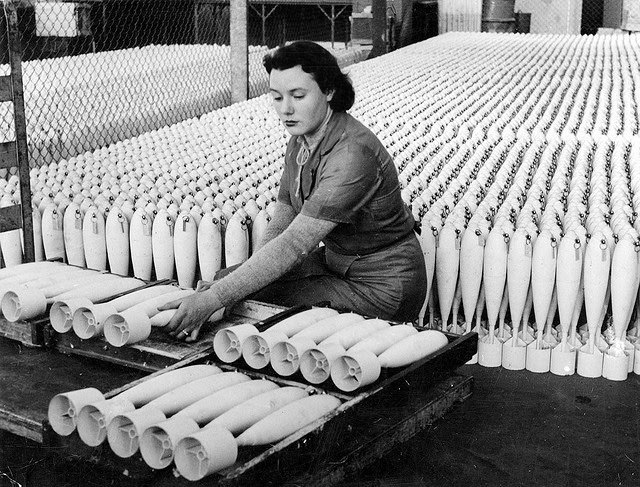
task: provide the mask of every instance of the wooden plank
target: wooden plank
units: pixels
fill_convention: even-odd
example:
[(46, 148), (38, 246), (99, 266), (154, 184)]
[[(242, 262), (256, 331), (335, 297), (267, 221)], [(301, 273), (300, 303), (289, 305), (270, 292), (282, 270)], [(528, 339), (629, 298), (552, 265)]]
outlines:
[(0, 76), (0, 102), (13, 102), (13, 97), (11, 83), (11, 79), (9, 75)]
[(54, 346), (56, 350), (62, 353), (70, 355), (75, 355), (101, 361), (147, 372), (154, 372), (165, 367), (174, 365), (180, 360), (173, 358), (130, 347), (114, 347), (109, 344), (103, 339), (87, 340), (81, 340), (73, 332), (63, 334), (56, 334), (54, 338)]
[(17, 158), (16, 146), (15, 141), (0, 143), (0, 168), (8, 168), (17, 166), (18, 163)]
[(0, 429), (9, 432), (18, 436), (26, 438), (38, 443), (42, 443), (43, 439), (42, 423), (26, 418), (21, 415), (10, 412), (0, 409)]
[(48, 322), (41, 320), (31, 322), (27, 321), (10, 322), (4, 318), (0, 318), (0, 336), (20, 342), (26, 346), (35, 347), (40, 347), (44, 346), (44, 328)]
[(24, 327), (18, 326), (14, 326), (14, 324), (9, 322), (5, 319), (0, 319), (0, 336), (16, 341), (20, 342), (24, 344), (29, 342), (31, 338), (31, 330)]
[(286, 310), (283, 307), (258, 301), (248, 299), (242, 301), (235, 305), (231, 311), (231, 314), (261, 320)]
[(0, 208), (0, 233), (21, 228), (22, 224), (22, 218), (21, 205), (12, 205), (4, 208)]
[(35, 248), (33, 230), (30, 178), (30, 171), (27, 139), (26, 120), (22, 74), (22, 56), (21, 35), (18, 23), (17, 7), (11, 0), (5, 4), (5, 13), (7, 20), (8, 36), (9, 61), (11, 72), (12, 95), (8, 101), (13, 101), (13, 107), (17, 158), (19, 175), (22, 212), (22, 219), (24, 258), (25, 262), (33, 262), (35, 258)]

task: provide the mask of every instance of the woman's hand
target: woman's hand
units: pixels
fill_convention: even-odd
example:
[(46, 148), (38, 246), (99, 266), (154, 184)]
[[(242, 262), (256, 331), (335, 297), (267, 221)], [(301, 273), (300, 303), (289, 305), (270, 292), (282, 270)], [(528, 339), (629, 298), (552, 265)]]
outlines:
[(211, 283), (205, 283), (199, 282), (195, 293), (184, 298), (170, 302), (158, 308), (160, 311), (173, 309), (177, 309), (176, 313), (165, 327), (170, 335), (180, 340), (184, 339), (187, 342), (192, 342), (197, 340), (201, 327), (211, 316), (216, 311), (221, 307), (217, 301), (215, 293), (208, 292), (211, 287)]

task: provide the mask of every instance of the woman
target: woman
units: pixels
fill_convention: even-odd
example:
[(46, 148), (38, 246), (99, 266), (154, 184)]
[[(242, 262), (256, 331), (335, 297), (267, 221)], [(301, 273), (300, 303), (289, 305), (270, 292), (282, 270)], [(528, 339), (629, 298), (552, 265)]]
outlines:
[(426, 277), (423, 257), (414, 230), (414, 220), (401, 198), (397, 172), (391, 157), (373, 133), (346, 112), (353, 105), (355, 94), (348, 77), (341, 72), (334, 56), (313, 42), (299, 41), (280, 48), (265, 57), (264, 64), (270, 76), (270, 93), (278, 116), (292, 137), (289, 141), (274, 216), (266, 232), (262, 247), (237, 269), (223, 278), (199, 287), (199, 291), (184, 300), (168, 304), (165, 309), (180, 307), (167, 327), (172, 335), (192, 341), (196, 339), (201, 326), (214, 312), (249, 296), (253, 299), (289, 306), (329, 301), (334, 308), (351, 310), (360, 314), (401, 321), (415, 321), (426, 294)]

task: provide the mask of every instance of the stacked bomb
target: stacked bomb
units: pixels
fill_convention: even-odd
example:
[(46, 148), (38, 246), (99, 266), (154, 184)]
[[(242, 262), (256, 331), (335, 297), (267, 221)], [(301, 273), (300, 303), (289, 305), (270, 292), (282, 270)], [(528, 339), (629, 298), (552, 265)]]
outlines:
[(50, 401), (48, 417), (54, 431), (67, 437), (77, 428), (80, 438), (90, 446), (98, 446), (107, 439), (110, 447), (119, 456), (125, 458), (132, 457), (139, 449), (146, 463), (157, 469), (168, 467), (174, 459), (179, 473), (189, 480), (198, 480), (236, 462), (239, 447), (264, 445), (276, 443), (322, 417), (330, 414), (340, 406), (341, 400), (328, 394), (309, 395), (304, 389), (297, 387), (281, 387), (268, 380), (253, 380), (240, 372), (223, 372), (217, 367), (209, 365), (194, 365), (166, 372), (146, 380), (108, 399), (96, 388), (88, 388), (59, 394)]
[(393, 325), (381, 319), (366, 319), (355, 313), (339, 313), (331, 308), (313, 308), (293, 315), (275, 324), (263, 332), (259, 332), (255, 326), (248, 324), (237, 325), (218, 331), (214, 338), (214, 351), (222, 362), (232, 363), (242, 357), (249, 366), (255, 369), (263, 369), (270, 363), (274, 371), (281, 376), (288, 377), (299, 371), (310, 384), (321, 384), (330, 377), (339, 389), (350, 392), (375, 382), (380, 376), (382, 368), (394, 368), (407, 366), (428, 356), (448, 344), (447, 336), (436, 330), (419, 331), (411, 325)]
[[(589, 308), (590, 325), (583, 329), (580, 319), (594, 300), (591, 271), (596, 268), (607, 284), (600, 310), (603, 324), (613, 320), (617, 346), (607, 356), (623, 351), (629, 369), (633, 347), (620, 345), (636, 304), (635, 287), (617, 283), (634, 282), (634, 275), (622, 276), (622, 258), (636, 242), (638, 140), (640, 135), (640, 41), (635, 35), (567, 36), (488, 34), (448, 34), (354, 66), (349, 70), (359, 97), (351, 112), (378, 134), (397, 164), (404, 198), (423, 225), (422, 242), (428, 273), (429, 296), (423, 314), (429, 310), (429, 324), (464, 332), (480, 325), (486, 312), (486, 336), (481, 337), (481, 364), (527, 367), (527, 357), (534, 357), (529, 369), (573, 373), (578, 338), (601, 345), (598, 312)], [(217, 252), (210, 266), (197, 250), (200, 230), (190, 220), (208, 221), (217, 209), (229, 224), (249, 214), (255, 232), (259, 214), (266, 215), (275, 196), (287, 136), (269, 106), (266, 96), (191, 120), (34, 171), (34, 200), (42, 211), (42, 239), (54, 228), (60, 236), (60, 218), (68, 217), (83, 234), (100, 234), (101, 217), (91, 210), (92, 205), (113, 222), (105, 244), (108, 265), (113, 271), (117, 255), (122, 255), (122, 273), (131, 261), (134, 275), (141, 277), (160, 267), (173, 265), (184, 286), (195, 279), (195, 269), (216, 268), (224, 255), (233, 263), (246, 257), (249, 237), (245, 228), (224, 237), (228, 249), (238, 249), (239, 258)], [(595, 267), (593, 235), (610, 253), (610, 267)], [(153, 245), (156, 222), (174, 244)], [(222, 237), (213, 232), (203, 246), (219, 250)], [(110, 256), (108, 243), (118, 240), (129, 249)], [(4, 185), (5, 201), (15, 199), (15, 179)], [(102, 246), (103, 237), (84, 248), (85, 262), (90, 267), (87, 250)], [(19, 248), (18, 237), (10, 247), (3, 234), (2, 248)], [(179, 224), (170, 226), (162, 209)], [(457, 323), (461, 306), (465, 323)], [(71, 202), (80, 208), (68, 215)], [(182, 252), (188, 248), (190, 257), (183, 261)], [(560, 321), (559, 335), (552, 325)]]
[(141, 286), (142, 282), (138, 280), (76, 267), (72, 267), (53, 262), (38, 262), (24, 264), (0, 270), (0, 299), (3, 316), (11, 322), (36, 318), (44, 314), (48, 306), (56, 301), (101, 300), (118, 293), (126, 292)]
[[(0, 270), (0, 305), (3, 317), (10, 322), (34, 319), (43, 316), (50, 304), (49, 315), (51, 326), (61, 334), (73, 329), (80, 338), (89, 339), (104, 334), (108, 342), (118, 347), (147, 339), (152, 328), (166, 325), (174, 315), (175, 310), (158, 311), (161, 305), (191, 295), (194, 290), (184, 290), (172, 285), (147, 286), (140, 280), (46, 261), (19, 265)], [(212, 316), (212, 320), (220, 319), (222, 311)]]
[[(136, 289), (127, 289), (126, 294), (116, 297), (110, 289), (105, 287), (101, 295), (102, 303), (96, 304), (96, 300), (86, 296), (71, 299), (65, 296), (57, 297), (50, 310), (50, 321), (56, 332), (65, 333), (72, 329), (80, 339), (90, 339), (104, 335), (107, 342), (116, 347), (133, 344), (147, 339), (150, 335), (153, 327), (162, 327), (169, 323), (176, 311), (175, 309), (162, 311), (157, 309), (167, 303), (189, 296), (195, 291), (190, 289), (185, 290), (171, 285), (157, 285)], [(221, 319), (222, 312), (213, 314), (211, 320)]]

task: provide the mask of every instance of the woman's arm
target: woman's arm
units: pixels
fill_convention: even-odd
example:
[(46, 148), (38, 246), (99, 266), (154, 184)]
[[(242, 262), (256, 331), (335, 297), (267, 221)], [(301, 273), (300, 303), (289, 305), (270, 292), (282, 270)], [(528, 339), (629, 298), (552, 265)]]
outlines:
[(333, 222), (310, 217), (301, 214), (296, 216), (281, 234), (276, 236), (254, 254), (234, 272), (215, 282), (206, 290), (198, 292), (180, 301), (169, 303), (164, 309), (179, 308), (166, 328), (177, 338), (189, 337), (188, 342), (197, 339), (198, 332), (202, 324), (218, 309), (232, 304), (261, 289), (284, 274), (316, 247), (319, 243), (337, 224)]
[(296, 213), (290, 205), (276, 201), (275, 205), (275, 209), (273, 217), (269, 223), (260, 243), (260, 246), (264, 246), (268, 242), (283, 233), (284, 230), (292, 223), (296, 216)]

